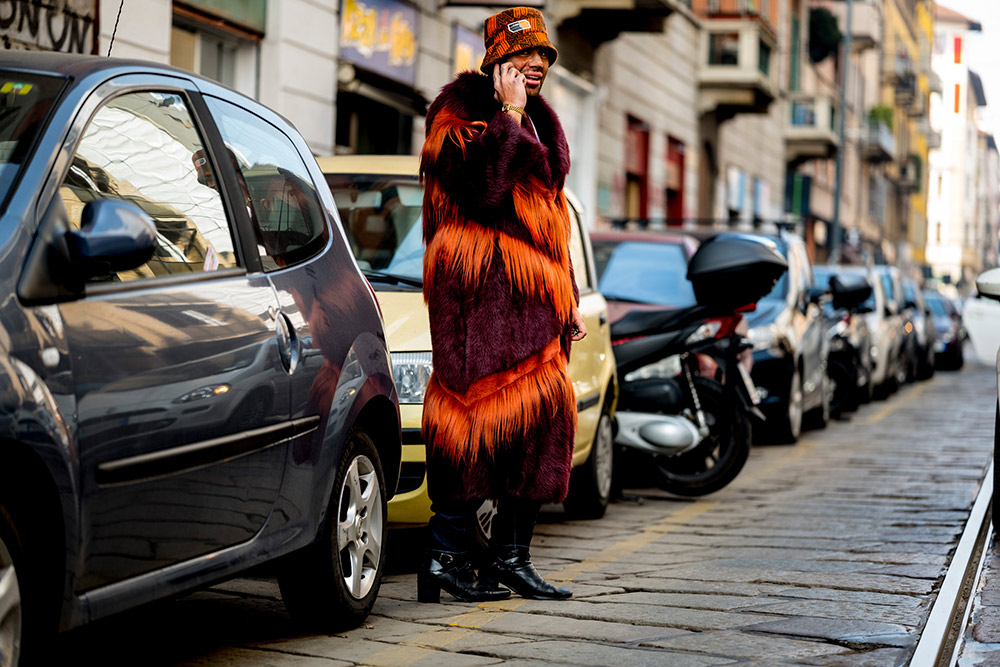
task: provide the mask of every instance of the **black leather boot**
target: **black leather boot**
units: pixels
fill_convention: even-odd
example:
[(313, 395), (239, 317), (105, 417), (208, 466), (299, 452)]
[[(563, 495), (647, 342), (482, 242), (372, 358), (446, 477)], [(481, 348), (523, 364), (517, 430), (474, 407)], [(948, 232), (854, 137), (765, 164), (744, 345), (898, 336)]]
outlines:
[(471, 554), (440, 551), (431, 551), (426, 564), (418, 573), (418, 602), (436, 603), (440, 602), (440, 591), (444, 590), (460, 601), (471, 602), (482, 602), (508, 599), (511, 594), (509, 590), (498, 587), (489, 588), (481, 586), (471, 562)]
[(495, 558), (485, 568), (485, 575), (492, 578), (525, 598), (545, 600), (559, 600), (569, 598), (573, 593), (569, 590), (556, 587), (545, 581), (532, 566), (528, 547), (513, 545), (499, 548), (494, 554)]

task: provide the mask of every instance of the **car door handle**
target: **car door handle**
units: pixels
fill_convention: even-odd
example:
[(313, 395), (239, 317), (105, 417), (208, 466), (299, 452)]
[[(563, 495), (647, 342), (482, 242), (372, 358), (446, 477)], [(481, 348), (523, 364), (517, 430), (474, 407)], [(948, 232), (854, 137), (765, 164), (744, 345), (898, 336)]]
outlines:
[(282, 311), (277, 314), (275, 326), (278, 351), (282, 364), (289, 376), (294, 373), (297, 367), (300, 356), (299, 343), (299, 339), (292, 324), (288, 318)]

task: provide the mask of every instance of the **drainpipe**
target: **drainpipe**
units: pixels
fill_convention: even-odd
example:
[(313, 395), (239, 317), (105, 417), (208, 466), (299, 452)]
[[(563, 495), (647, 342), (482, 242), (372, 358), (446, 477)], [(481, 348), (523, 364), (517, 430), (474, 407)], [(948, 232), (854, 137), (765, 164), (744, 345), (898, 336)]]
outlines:
[(840, 215), (841, 197), (843, 186), (843, 169), (845, 146), (846, 94), (850, 63), (849, 59), (852, 45), (852, 28), (853, 0), (846, 0), (846, 32), (843, 38), (842, 74), (839, 95), (838, 133), (839, 147), (836, 158), (835, 195), (833, 217), (830, 227), (827, 241), (828, 251), (828, 262), (832, 264), (839, 263), (840, 257), (839, 237), (840, 231)]

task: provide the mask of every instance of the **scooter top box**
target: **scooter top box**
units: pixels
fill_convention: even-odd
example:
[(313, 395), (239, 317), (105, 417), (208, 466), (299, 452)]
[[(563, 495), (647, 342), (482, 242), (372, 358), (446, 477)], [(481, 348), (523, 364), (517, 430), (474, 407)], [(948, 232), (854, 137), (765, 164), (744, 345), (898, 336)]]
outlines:
[(770, 292), (780, 277), (789, 267), (775, 240), (758, 235), (725, 232), (705, 240), (689, 261), (687, 277), (692, 283), (696, 299), (700, 305), (718, 308), (734, 309), (754, 303)]

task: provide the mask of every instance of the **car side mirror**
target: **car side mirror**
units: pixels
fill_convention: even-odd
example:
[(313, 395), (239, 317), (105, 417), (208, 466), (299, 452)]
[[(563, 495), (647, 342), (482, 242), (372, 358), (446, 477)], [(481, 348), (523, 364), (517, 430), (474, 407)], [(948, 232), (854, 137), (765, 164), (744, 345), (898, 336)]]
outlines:
[(65, 233), (65, 246), (69, 268), (78, 277), (88, 278), (136, 268), (144, 264), (152, 257), (157, 245), (156, 227), (151, 217), (136, 205), (118, 199), (98, 199), (88, 203), (83, 211), (80, 229), (71, 229)]
[(150, 217), (135, 205), (120, 200), (102, 199), (89, 202), (84, 209), (82, 229), (76, 230), (61, 197), (55, 195), (44, 213), (35, 240), (30, 249), (17, 288), (18, 296), (24, 303), (34, 305), (53, 303), (80, 298), (85, 292), (86, 280), (112, 271), (138, 267), (152, 256), (156, 246), (156, 229)]
[(977, 290), (981, 296), (995, 300), (1000, 300), (1000, 268), (995, 268), (980, 274), (976, 281)]

